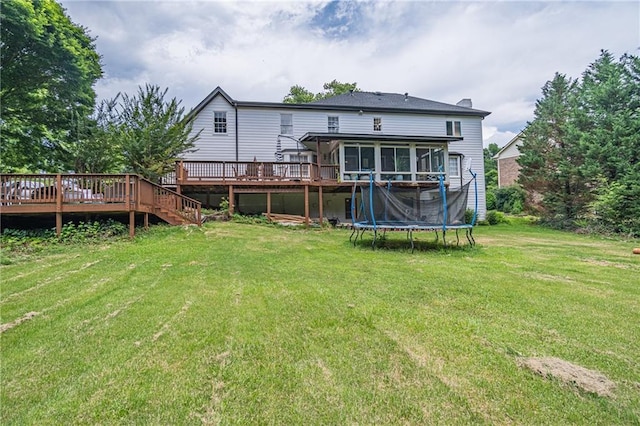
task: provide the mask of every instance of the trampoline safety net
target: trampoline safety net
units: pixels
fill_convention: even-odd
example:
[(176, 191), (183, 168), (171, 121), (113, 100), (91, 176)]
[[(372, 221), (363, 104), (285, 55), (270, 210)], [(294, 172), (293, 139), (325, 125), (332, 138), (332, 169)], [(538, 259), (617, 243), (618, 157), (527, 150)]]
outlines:
[[(395, 187), (390, 184), (375, 183), (371, 176), (369, 184), (360, 186), (354, 185), (353, 189), (351, 210), (353, 227), (357, 231), (372, 230), (406, 230), (410, 232), (416, 230), (442, 231), (444, 235), (448, 229), (463, 229), (467, 230), (469, 242), (473, 244), (471, 229), (475, 224), (475, 213), (470, 223), (465, 223), (465, 216), (470, 184), (475, 181), (475, 174), (472, 173), (473, 179), (457, 189), (448, 189), (441, 178), (438, 187), (433, 189), (417, 188)], [(477, 183), (473, 186), (476, 192), (476, 212), (477, 210)]]

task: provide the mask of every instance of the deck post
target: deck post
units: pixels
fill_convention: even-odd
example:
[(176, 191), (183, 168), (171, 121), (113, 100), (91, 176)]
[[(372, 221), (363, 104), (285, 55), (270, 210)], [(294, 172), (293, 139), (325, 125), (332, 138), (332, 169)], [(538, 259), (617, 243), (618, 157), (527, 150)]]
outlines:
[(310, 219), (309, 216), (309, 185), (305, 185), (304, 188), (304, 200), (305, 220), (305, 226), (309, 226)]
[(129, 211), (129, 234), (131, 238), (135, 236), (135, 212), (132, 208), (132, 204), (131, 199), (132, 196), (131, 191), (131, 177), (128, 173), (125, 176), (125, 198), (127, 206), (127, 210)]
[(183, 181), (184, 177), (183, 175), (185, 170), (183, 165), (183, 161), (181, 159), (180, 161), (176, 163), (176, 192), (181, 195), (181, 182)]
[(135, 235), (135, 211), (131, 210), (129, 213), (129, 234), (130, 238), (133, 238)]
[(317, 180), (322, 180), (322, 158), (320, 146), (320, 142), (318, 138), (316, 138), (317, 151), (316, 152), (318, 153), (317, 158), (317, 171), (318, 175), (316, 177)]
[(147, 230), (149, 229), (149, 216), (148, 212), (145, 212), (144, 217), (144, 229)]
[(228, 205), (229, 214), (230, 216), (234, 214), (234, 190), (233, 185), (229, 185), (228, 202), (229, 207)]
[(267, 218), (270, 219), (271, 213), (271, 191), (267, 191)]
[(322, 227), (323, 223), (323, 189), (321, 184), (318, 188), (318, 199), (319, 219), (319, 223)]
[(56, 234), (58, 237), (61, 235), (62, 227), (62, 210), (63, 194), (62, 181), (61, 174), (57, 174), (56, 177)]

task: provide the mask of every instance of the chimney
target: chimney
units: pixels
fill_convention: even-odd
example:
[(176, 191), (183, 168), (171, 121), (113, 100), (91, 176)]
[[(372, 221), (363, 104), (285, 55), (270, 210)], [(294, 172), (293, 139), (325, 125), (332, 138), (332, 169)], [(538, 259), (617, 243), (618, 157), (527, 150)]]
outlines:
[(463, 107), (472, 108), (472, 100), (469, 98), (465, 98), (461, 100), (455, 105)]
[(404, 101), (407, 101), (408, 99), (408, 92), (405, 92), (404, 95)]

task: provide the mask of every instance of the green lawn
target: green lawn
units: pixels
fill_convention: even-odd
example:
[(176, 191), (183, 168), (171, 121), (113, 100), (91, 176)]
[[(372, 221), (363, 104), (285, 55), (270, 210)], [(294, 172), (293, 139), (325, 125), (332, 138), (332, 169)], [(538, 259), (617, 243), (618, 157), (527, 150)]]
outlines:
[[(423, 424), (640, 424), (640, 256), (631, 253), (640, 243), (575, 235), (522, 224), (476, 228), (476, 248), (407, 250), (403, 234), (389, 236), (388, 245), (401, 248), (372, 250), (366, 244), (353, 248), (346, 230), (297, 230), (233, 223), (211, 223), (200, 228), (158, 227), (129, 241), (48, 249), (36, 256), (1, 266), (1, 424)], [(554, 357), (601, 373), (616, 384), (611, 396), (599, 396), (556, 378), (537, 375), (520, 365), (526, 357)], [(417, 234), (420, 241), (432, 241), (433, 234)]]

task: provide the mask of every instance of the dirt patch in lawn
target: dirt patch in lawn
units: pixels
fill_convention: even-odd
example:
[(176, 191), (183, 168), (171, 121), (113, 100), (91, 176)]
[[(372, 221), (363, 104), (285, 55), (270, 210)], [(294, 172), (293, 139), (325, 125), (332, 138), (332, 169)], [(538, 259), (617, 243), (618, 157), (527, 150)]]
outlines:
[(33, 318), (36, 316), (42, 314), (39, 312), (32, 311), (27, 313), (21, 317), (11, 322), (4, 324), (0, 325), (0, 334), (19, 325), (24, 322)]
[(561, 359), (552, 357), (544, 357), (542, 358), (522, 358), (518, 361), (520, 366), (527, 368), (544, 377), (553, 377), (568, 385), (574, 386), (584, 391), (606, 397), (612, 397), (616, 386), (615, 383), (602, 374), (596, 371), (590, 370)]

